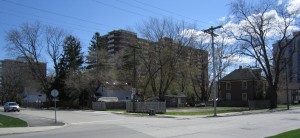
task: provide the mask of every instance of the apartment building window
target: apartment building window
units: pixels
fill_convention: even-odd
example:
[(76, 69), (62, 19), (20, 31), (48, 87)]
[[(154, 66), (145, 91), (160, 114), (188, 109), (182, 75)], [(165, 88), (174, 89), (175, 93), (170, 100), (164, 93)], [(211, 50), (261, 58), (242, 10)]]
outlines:
[(226, 82), (226, 90), (231, 90), (231, 82)]
[(247, 90), (247, 81), (242, 81), (242, 88), (243, 90)]

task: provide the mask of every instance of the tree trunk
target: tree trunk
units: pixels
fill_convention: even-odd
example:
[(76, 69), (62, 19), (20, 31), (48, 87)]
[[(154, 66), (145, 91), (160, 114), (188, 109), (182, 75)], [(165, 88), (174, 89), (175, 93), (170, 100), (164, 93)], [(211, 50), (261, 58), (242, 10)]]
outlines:
[(270, 109), (278, 108), (277, 107), (277, 92), (275, 87), (273, 86), (274, 87), (269, 87), (270, 93)]

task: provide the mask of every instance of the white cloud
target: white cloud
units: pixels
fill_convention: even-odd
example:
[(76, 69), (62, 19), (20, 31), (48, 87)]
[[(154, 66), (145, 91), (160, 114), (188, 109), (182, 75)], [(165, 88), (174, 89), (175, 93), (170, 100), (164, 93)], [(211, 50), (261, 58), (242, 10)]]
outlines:
[(220, 21), (225, 21), (226, 19), (226, 17), (225, 16), (218, 19)]
[(254, 64), (255, 63), (255, 59), (247, 56), (242, 56), (234, 55), (230, 57), (229, 56), (229, 60), (233, 62), (233, 64), (237, 65), (241, 65), (246, 64), (247, 65)]
[(300, 15), (300, 0), (290, 0), (288, 1), (287, 10), (291, 13), (292, 13), (296, 12), (299, 17)]
[(200, 41), (204, 43), (209, 43), (210, 41), (210, 35), (206, 33), (202, 32), (204, 31), (200, 31), (193, 29), (187, 29), (185, 30), (180, 34), (186, 37), (192, 37), (196, 39), (196, 41)]
[[(292, 25), (294, 22), (294, 18), (285, 19), (279, 16), (277, 12), (274, 10), (270, 10), (264, 14), (264, 19), (266, 19), (270, 21), (270, 23), (264, 26), (268, 31), (265, 33), (267, 33), (266, 36), (270, 38), (271, 37), (278, 37), (282, 35), (282, 32), (281, 32), (285, 26), (285, 20), (287, 21), (291, 21)], [(254, 31), (252, 27), (249, 27), (250, 25), (248, 21), (244, 20), (241, 21), (237, 23), (229, 22), (222, 27), (226, 30), (230, 30), (235, 36), (246, 35), (245, 33), (245, 29), (247, 29), (248, 32), (253, 32), (254, 34)], [(259, 20), (262, 15), (261, 13), (257, 14), (254, 14), (248, 17), (249, 21), (253, 23), (254, 24), (256, 24), (255, 20)], [(289, 26), (288, 30), (290, 34), (295, 31), (300, 29), (296, 26), (290, 25), (292, 26)]]
[(283, 2), (283, 0), (278, 0), (278, 3), (276, 4), (281, 5)]

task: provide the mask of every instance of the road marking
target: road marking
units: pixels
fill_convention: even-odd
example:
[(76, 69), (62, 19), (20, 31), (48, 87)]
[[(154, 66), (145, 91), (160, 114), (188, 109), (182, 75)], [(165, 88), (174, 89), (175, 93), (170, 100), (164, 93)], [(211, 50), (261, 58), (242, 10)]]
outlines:
[(116, 120), (108, 120), (98, 121), (84, 122), (71, 123), (69, 124), (74, 125), (87, 124), (92, 124), (99, 123), (110, 122), (121, 121), (125, 119), (118, 119)]

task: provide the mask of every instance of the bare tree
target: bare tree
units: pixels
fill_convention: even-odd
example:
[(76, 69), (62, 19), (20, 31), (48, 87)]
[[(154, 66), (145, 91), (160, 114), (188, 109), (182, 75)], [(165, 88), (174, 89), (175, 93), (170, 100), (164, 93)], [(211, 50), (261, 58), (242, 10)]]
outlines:
[[(298, 34), (293, 36), (291, 35), (292, 27), (295, 26), (295, 18), (298, 11), (292, 11), (287, 10), (287, 4), (285, 3), (278, 6), (277, 1), (266, 0), (268, 1), (261, 1), (256, 4), (252, 4), (248, 3), (244, 0), (237, 0), (231, 3), (231, 9), (232, 13), (235, 17), (234, 19), (235, 23), (231, 23), (226, 26), (231, 28), (231, 35), (239, 42), (236, 44), (240, 45), (240, 53), (247, 56), (254, 58), (258, 63), (259, 67), (261, 67), (268, 83), (268, 87), (267, 92), (270, 96), (271, 104), (270, 108), (277, 108), (277, 95), (278, 83), (280, 79), (279, 75), (285, 65), (281, 63), (284, 56), (284, 52), (294, 39), (296, 37), (300, 35)], [(274, 43), (274, 39), (279, 40), (276, 48), (276, 52), (273, 53), (273, 48), (271, 43)]]
[(49, 26), (47, 27), (46, 28), (45, 33), (47, 48), (46, 50), (48, 54), (52, 60), (53, 64), (54, 64), (55, 76), (57, 76), (59, 72), (59, 65), (58, 67), (59, 60), (62, 54), (63, 50), (63, 42), (66, 36), (66, 32), (61, 29), (57, 27), (53, 27)]
[(192, 35), (188, 37), (182, 33), (187, 29), (194, 29), (194, 26), (190, 26), (183, 22), (175, 22), (170, 19), (162, 19), (162, 20), (155, 18), (151, 18), (145, 22), (139, 29), (139, 30), (143, 37), (149, 41), (149, 47), (146, 46), (148, 53), (144, 54), (141, 54), (141, 58), (146, 72), (146, 80), (143, 86), (144, 92), (150, 86), (153, 96), (157, 97), (161, 100), (164, 100), (164, 95), (168, 92), (169, 88), (177, 76), (179, 62), (181, 57), (182, 51), (183, 48), (190, 45), (194, 41), (195, 37)]
[(39, 80), (44, 90), (48, 90), (48, 82), (46, 78), (46, 74), (44, 69), (40, 66), (43, 66), (40, 61), (40, 55), (41, 57), (43, 47), (42, 42), (42, 26), (38, 23), (31, 24), (25, 23), (18, 29), (14, 29), (9, 31), (6, 36), (6, 40), (8, 43), (7, 47), (10, 52), (22, 57), (25, 58), (32, 72), (32, 75)]
[[(217, 61), (216, 64), (216, 79), (219, 83), (224, 76), (227, 69), (233, 65), (233, 57), (238, 55), (235, 53), (237, 52), (236, 48), (230, 41), (232, 40), (225, 34), (226, 32), (227, 31), (223, 29), (223, 30), (219, 36), (217, 37), (216, 44), (216, 53), (215, 53)], [(220, 85), (218, 85), (218, 94), (221, 94), (220, 93)], [(217, 96), (218, 97), (220, 95), (217, 95)]]

